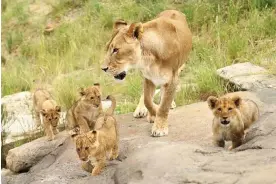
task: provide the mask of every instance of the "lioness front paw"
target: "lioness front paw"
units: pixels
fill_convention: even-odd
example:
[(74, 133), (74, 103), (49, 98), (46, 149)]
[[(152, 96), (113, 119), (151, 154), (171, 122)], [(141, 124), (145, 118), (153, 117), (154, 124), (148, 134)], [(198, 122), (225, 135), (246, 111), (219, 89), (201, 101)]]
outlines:
[(157, 117), (155, 120), (154, 125), (152, 127), (152, 131), (151, 135), (155, 137), (159, 137), (168, 135), (168, 126), (167, 119)]
[(137, 106), (137, 107), (134, 112), (133, 115), (133, 117), (138, 118), (142, 118), (147, 116), (148, 112), (147, 108), (144, 106)]

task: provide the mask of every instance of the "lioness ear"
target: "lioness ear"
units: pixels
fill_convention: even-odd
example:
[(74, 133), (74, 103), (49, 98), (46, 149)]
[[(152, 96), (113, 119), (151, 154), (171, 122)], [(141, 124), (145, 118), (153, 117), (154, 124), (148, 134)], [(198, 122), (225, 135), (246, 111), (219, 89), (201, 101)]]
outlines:
[(236, 107), (239, 107), (241, 103), (241, 98), (239, 96), (235, 96), (233, 97), (232, 98), (233, 102), (235, 103)]
[(121, 27), (125, 27), (127, 24), (127, 22), (123, 21), (125, 20), (120, 19), (118, 20), (117, 20), (114, 22), (113, 29), (117, 30), (123, 28)]
[(55, 109), (57, 112), (61, 112), (61, 107), (60, 106), (56, 106)]
[(84, 96), (86, 94), (84, 88), (81, 87), (80, 90), (80, 92), (79, 92), (81, 96)]
[(131, 37), (135, 38), (140, 39), (142, 38), (143, 30), (143, 26), (141, 22), (137, 23), (133, 23), (131, 24), (127, 33), (128, 36)]
[(207, 102), (209, 106), (210, 109), (214, 109), (217, 101), (219, 99), (215, 98), (217, 97), (212, 96), (208, 97)]

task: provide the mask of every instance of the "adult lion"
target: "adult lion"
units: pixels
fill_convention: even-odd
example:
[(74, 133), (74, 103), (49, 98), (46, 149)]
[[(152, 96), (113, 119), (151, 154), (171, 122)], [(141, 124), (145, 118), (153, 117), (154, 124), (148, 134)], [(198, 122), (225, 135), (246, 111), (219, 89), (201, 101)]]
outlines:
[[(177, 85), (180, 71), (182, 70), (190, 52), (192, 47), (192, 35), (186, 21), (185, 15), (178, 11), (174, 10), (167, 10), (162, 12), (154, 19), (145, 23), (133, 23), (129, 26), (124, 20), (119, 20), (114, 23), (114, 33), (107, 46), (107, 51), (102, 69), (103, 70), (113, 75), (115, 79), (123, 80), (127, 74), (128, 69), (133, 68), (138, 68), (141, 70), (144, 77), (144, 95), (141, 96), (140, 107), (143, 107), (143, 100), (148, 112), (148, 117), (150, 121), (154, 123), (152, 127), (152, 136), (163, 136), (168, 134), (168, 124), (167, 120), (170, 107), (173, 100)], [(153, 103), (153, 97), (156, 86), (161, 86), (161, 101), (159, 107)]]

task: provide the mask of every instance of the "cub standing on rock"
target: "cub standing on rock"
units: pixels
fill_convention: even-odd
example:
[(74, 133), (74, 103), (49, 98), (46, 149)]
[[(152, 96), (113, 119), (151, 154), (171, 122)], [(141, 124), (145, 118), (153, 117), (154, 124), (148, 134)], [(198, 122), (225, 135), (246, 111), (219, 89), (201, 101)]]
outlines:
[(57, 127), (59, 120), (60, 116), (61, 108), (60, 106), (57, 106), (56, 102), (53, 100), (50, 94), (47, 90), (41, 89), (37, 90), (36, 90), (33, 96), (33, 104), (35, 112), (36, 124), (37, 128), (41, 125), (41, 121), (43, 121), (44, 127), (44, 129), (49, 141), (54, 139), (54, 134), (58, 133)]
[[(75, 128), (76, 134), (73, 134), (72, 137), (75, 141), (77, 154), (82, 161), (86, 162), (90, 161), (94, 167), (92, 171), (92, 176), (100, 174), (102, 170), (105, 166), (106, 158), (106, 154), (109, 154), (109, 158), (112, 160), (118, 158), (118, 132), (117, 123), (115, 117), (113, 117), (113, 113), (116, 105), (115, 99), (112, 95), (107, 97), (112, 101), (112, 105), (104, 115), (98, 118), (96, 124), (98, 129), (85, 133), (79, 135), (78, 128)], [(82, 164), (83, 169), (87, 170), (87, 162)]]
[[(189, 28), (184, 14), (175, 10), (167, 10), (162, 12), (154, 19), (145, 23), (133, 23), (129, 25), (124, 20), (119, 20), (114, 23), (113, 35), (108, 44), (107, 45), (105, 59), (102, 70), (111, 74), (115, 79), (122, 80), (126, 77), (128, 70), (132, 68), (138, 68), (141, 70), (144, 77), (144, 93), (140, 99), (140, 104), (137, 111), (143, 111), (143, 106), (145, 105), (148, 111), (148, 118), (149, 122), (154, 122), (151, 131), (152, 136), (163, 136), (168, 135), (168, 115), (178, 83), (179, 75), (184, 66), (192, 47), (192, 35)], [(158, 106), (153, 103), (153, 97), (156, 86), (161, 86), (162, 95), (160, 105)], [(137, 112), (137, 114), (141, 114), (141, 112)]]
[(73, 105), (68, 111), (66, 117), (67, 125), (69, 129), (72, 129), (79, 125), (80, 131), (80, 133), (84, 133), (90, 131), (90, 128), (93, 129), (97, 118), (103, 113), (101, 99), (100, 85), (97, 83), (92, 86), (85, 89), (81, 89), (80, 94), (81, 96), (79, 100), (73, 104)]
[(232, 146), (229, 147), (229, 150), (233, 149), (241, 145), (243, 141), (245, 134), (245, 130), (259, 118), (259, 110), (256, 103), (250, 100), (246, 99), (242, 99), (238, 96), (229, 97), (225, 96), (218, 98), (212, 96), (207, 99), (208, 104), (210, 108), (213, 112), (214, 116), (212, 128), (213, 132), (213, 136), (214, 142), (217, 146), (224, 147), (226, 141), (232, 141)]

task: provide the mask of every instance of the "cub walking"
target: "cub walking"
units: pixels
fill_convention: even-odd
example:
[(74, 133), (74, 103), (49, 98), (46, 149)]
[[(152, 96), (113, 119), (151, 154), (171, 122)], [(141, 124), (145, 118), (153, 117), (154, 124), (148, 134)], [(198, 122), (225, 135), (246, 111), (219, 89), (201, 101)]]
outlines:
[(61, 109), (61, 107), (57, 105), (56, 101), (52, 99), (52, 97), (48, 91), (43, 89), (39, 89), (34, 92), (33, 99), (33, 104), (35, 113), (36, 125), (37, 127), (41, 126), (41, 121), (43, 121), (45, 134), (48, 138), (49, 141), (54, 139), (54, 135), (58, 133), (57, 126), (59, 121)]
[(251, 100), (246, 99), (242, 99), (238, 96), (229, 97), (225, 96), (218, 98), (211, 96), (207, 100), (209, 107), (212, 111), (214, 115), (213, 124), (212, 123), (213, 136), (214, 142), (217, 146), (224, 147), (226, 141), (232, 141), (232, 146), (229, 147), (229, 150), (233, 149), (241, 145), (244, 138), (245, 133), (244, 131), (250, 127), (259, 117), (259, 110), (256, 103)]
[[(104, 115), (99, 117), (96, 122), (97, 129), (79, 135), (78, 128), (76, 134), (72, 135), (75, 141), (77, 153), (80, 159), (84, 162), (90, 161), (94, 167), (91, 174), (96, 175), (100, 174), (105, 166), (106, 160), (106, 154), (109, 154), (109, 159), (116, 159), (118, 156), (118, 132), (117, 123), (115, 117), (113, 117), (113, 114), (116, 104), (115, 98), (112, 95), (107, 97), (113, 102), (111, 106)], [(86, 167), (86, 163), (83, 163), (82, 167)]]

